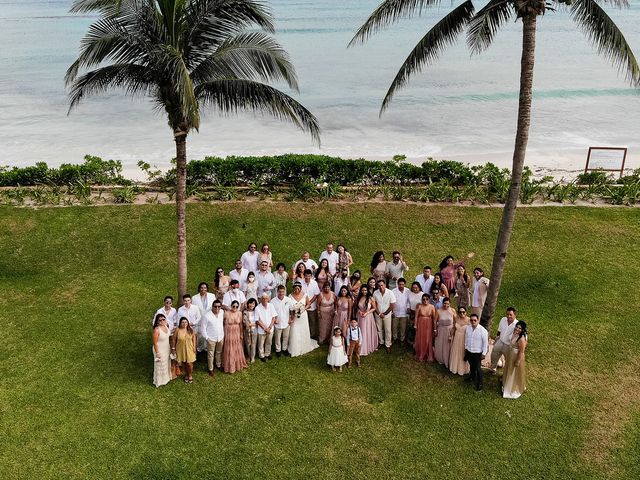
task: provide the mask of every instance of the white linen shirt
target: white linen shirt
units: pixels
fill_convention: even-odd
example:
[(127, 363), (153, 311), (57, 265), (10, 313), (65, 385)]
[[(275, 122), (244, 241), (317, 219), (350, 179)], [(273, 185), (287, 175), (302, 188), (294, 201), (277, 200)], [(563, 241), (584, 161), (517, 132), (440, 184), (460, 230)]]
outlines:
[(229, 274), (230, 279), (233, 280), (237, 280), (239, 283), (239, 287), (240, 289), (244, 288), (245, 284), (246, 284), (247, 278), (249, 271), (242, 267), (240, 272), (239, 272), (235, 269), (232, 270)]
[(350, 288), (350, 280), (348, 276), (343, 280), (340, 276), (335, 278), (334, 285), (334, 291), (337, 296), (339, 295), (340, 287), (345, 286), (349, 288), (349, 293), (351, 292), (349, 286)]
[(168, 314), (165, 310), (164, 307), (160, 307), (156, 312), (153, 317), (151, 321), (152, 325), (154, 324), (156, 315), (160, 314), (164, 315), (167, 321), (167, 325), (171, 332), (174, 330), (176, 326), (175, 323), (177, 319), (175, 318), (177, 310), (172, 306)]
[[(320, 292), (317, 282), (312, 278), (308, 284), (303, 280), (301, 283), (302, 287), (302, 291), (306, 294), (309, 299), (313, 298), (315, 296), (319, 296)], [(313, 300), (315, 301), (311, 304), (309, 310), (314, 312), (317, 308), (317, 300)]]
[(258, 330), (257, 331), (258, 334), (266, 334), (263, 328), (257, 323), (260, 322), (267, 328), (272, 327), (273, 317), (277, 317), (277, 312), (274, 306), (269, 302), (265, 308), (261, 303), (255, 309), (255, 318)]
[(396, 299), (395, 306), (393, 310), (394, 317), (409, 317), (410, 304), (409, 300), (411, 291), (405, 287), (402, 292), (396, 286), (392, 291)]
[(242, 267), (246, 269), (250, 272), (252, 271), (257, 274), (258, 270), (259, 253), (256, 250), (252, 255), (250, 251), (245, 251), (241, 257)]
[(420, 274), (416, 276), (415, 281), (419, 283), (421, 287), (423, 293), (430, 293), (432, 284), (433, 284), (434, 279), (434, 275), (430, 275), (427, 279), (424, 278), (424, 274)]
[(375, 291), (373, 297), (377, 304), (378, 313), (382, 314), (387, 311), (390, 305), (396, 302), (396, 298), (394, 294), (388, 287), (385, 291), (384, 295), (380, 293), (380, 289)]
[(339, 254), (335, 251), (330, 253), (325, 250), (321, 254), (319, 260), (319, 264), (323, 259), (327, 259), (329, 271), (331, 275), (335, 275), (337, 270), (337, 265), (339, 261)]
[(211, 310), (213, 303), (216, 299), (215, 295), (211, 293), (207, 292), (206, 297), (203, 299), (199, 293), (192, 297), (192, 305), (196, 306), (200, 309), (202, 318), (207, 312)]
[(388, 287), (394, 290), (397, 286), (397, 279), (404, 277), (405, 273), (409, 270), (407, 266), (403, 261), (399, 261), (397, 264), (392, 261), (387, 263), (385, 273), (391, 276), (387, 279)]
[(224, 317), (224, 313), (221, 309), (217, 316), (211, 311), (207, 312), (204, 317), (204, 324), (203, 333), (206, 340), (216, 341), (216, 342), (224, 340), (224, 325), (223, 321)]
[(519, 321), (516, 318), (509, 326), (508, 322), (507, 317), (502, 317), (499, 323), (498, 327), (498, 331), (500, 334), (499, 338), (497, 339), (503, 343), (507, 344), (509, 343), (517, 322)]
[(270, 303), (276, 310), (278, 319), (275, 328), (281, 330), (286, 329), (289, 325), (290, 311), (294, 309), (293, 301), (286, 295), (281, 301), (278, 297), (271, 299)]
[(246, 298), (243, 292), (239, 289), (232, 289), (225, 293), (223, 297), (222, 304), (227, 307), (230, 307), (232, 302), (235, 300), (239, 302), (240, 307), (246, 302)]
[(465, 349), (472, 353), (481, 353), (482, 355), (486, 355), (488, 350), (488, 332), (483, 326), (478, 324), (475, 329), (470, 325), (468, 325), (465, 331)]
[(176, 315), (177, 327), (179, 324), (180, 318), (185, 317), (188, 319), (191, 326), (196, 333), (199, 333), (200, 329), (201, 320), (202, 316), (200, 308), (192, 304), (190, 308), (187, 309), (184, 305), (179, 308)]
[(271, 294), (271, 291), (275, 288), (276, 284), (276, 280), (274, 276), (271, 272), (265, 272), (259, 271), (256, 276), (256, 280), (258, 284), (258, 288), (257, 293), (259, 298), (264, 292)]
[(354, 328), (350, 325), (347, 330), (347, 335), (346, 342), (347, 346), (349, 345), (351, 341), (357, 342), (361, 341), (362, 335), (361, 328), (359, 327)]

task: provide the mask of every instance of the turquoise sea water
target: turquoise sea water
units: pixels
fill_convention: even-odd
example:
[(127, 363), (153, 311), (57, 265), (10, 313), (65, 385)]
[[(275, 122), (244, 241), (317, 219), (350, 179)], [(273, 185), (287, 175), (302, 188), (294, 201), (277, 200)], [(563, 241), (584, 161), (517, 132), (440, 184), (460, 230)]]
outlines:
[[(382, 118), (378, 116), (379, 105), (399, 65), (425, 31), (450, 9), (449, 1), (419, 17), (394, 25), (361, 46), (345, 48), (352, 35), (377, 4), (379, 0), (275, 0), (271, 2), (277, 21), (277, 37), (290, 53), (299, 74), (300, 92), (296, 97), (319, 117), (323, 130), (321, 149), (293, 127), (251, 114), (229, 119), (210, 113), (205, 115), (200, 132), (190, 136), (188, 148), (190, 159), (208, 155), (281, 153), (299, 151), (385, 159), (402, 152), (414, 160), (430, 156), (476, 162), (489, 160), (509, 166), (516, 121), (520, 34), (520, 24), (511, 24), (498, 34), (495, 44), (480, 56), (470, 56), (463, 40), (445, 52), (438, 63), (417, 76), (397, 96)], [(127, 99), (117, 92), (89, 99), (68, 117), (63, 78), (65, 70), (77, 55), (80, 39), (94, 17), (68, 15), (70, 0), (0, 0), (0, 124), (4, 133), (0, 164), (22, 165), (44, 160), (52, 164), (81, 161), (85, 152), (121, 160), (130, 167), (141, 159), (164, 166), (175, 153), (171, 133), (163, 117), (147, 101)], [(600, 57), (566, 13), (549, 13), (539, 21), (533, 115), (528, 157), (529, 165), (558, 169), (580, 169), (589, 146), (629, 146), (628, 166), (640, 167), (640, 92), (630, 88), (606, 59)], [(631, 9), (607, 9), (640, 58), (640, 1), (630, 1)]]

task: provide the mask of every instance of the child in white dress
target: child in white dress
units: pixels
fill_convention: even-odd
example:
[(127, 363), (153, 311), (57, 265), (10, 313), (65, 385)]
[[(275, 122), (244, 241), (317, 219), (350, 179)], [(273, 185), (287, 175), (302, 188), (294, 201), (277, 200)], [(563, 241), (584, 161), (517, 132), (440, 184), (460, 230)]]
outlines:
[(342, 329), (337, 325), (333, 330), (333, 335), (331, 339), (327, 361), (327, 362), (335, 373), (335, 370), (342, 371), (342, 366), (348, 362), (348, 358), (346, 354), (346, 350), (344, 337), (342, 335)]

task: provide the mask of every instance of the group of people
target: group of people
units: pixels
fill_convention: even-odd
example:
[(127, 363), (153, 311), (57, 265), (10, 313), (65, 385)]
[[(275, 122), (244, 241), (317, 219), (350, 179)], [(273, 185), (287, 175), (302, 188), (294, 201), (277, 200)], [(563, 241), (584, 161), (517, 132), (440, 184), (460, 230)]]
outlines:
[(370, 264), (369, 276), (365, 282), (360, 270), (351, 271), (353, 258), (344, 246), (327, 243), (317, 262), (305, 251), (289, 270), (284, 263), (274, 264), (270, 247), (265, 243), (259, 251), (252, 242), (227, 275), (222, 267), (217, 269), (211, 286), (206, 282), (201, 282), (195, 295), (184, 294), (179, 309), (173, 308), (173, 297), (167, 296), (153, 318), (154, 385), (164, 385), (181, 373), (186, 383), (193, 382), (193, 365), (199, 352), (206, 352), (208, 373), (213, 377), (215, 370), (231, 373), (244, 369), (257, 358), (264, 363), (271, 360), (274, 349), (276, 357), (293, 357), (306, 354), (324, 344), (328, 344), (327, 362), (334, 371), (341, 371), (343, 366), (361, 365), (361, 358), (380, 349), (390, 352), (394, 344), (413, 349), (418, 362), (439, 362), (455, 374), (466, 375), (478, 391), (483, 387), (483, 366), (496, 370), (498, 363), (504, 361), (503, 394), (506, 398), (517, 398), (524, 392), (526, 385), (524, 354), (527, 340), (526, 322), (517, 321), (515, 308), (510, 307), (501, 321), (493, 345), (479, 319), (486, 298), (489, 282), (481, 268), (476, 267), (470, 277), (463, 263), (475, 255), (470, 253), (461, 261), (447, 255), (433, 275), (431, 266), (425, 266), (408, 288), (406, 279), (409, 268), (400, 252), (394, 251), (388, 262), (383, 251), (375, 252)]

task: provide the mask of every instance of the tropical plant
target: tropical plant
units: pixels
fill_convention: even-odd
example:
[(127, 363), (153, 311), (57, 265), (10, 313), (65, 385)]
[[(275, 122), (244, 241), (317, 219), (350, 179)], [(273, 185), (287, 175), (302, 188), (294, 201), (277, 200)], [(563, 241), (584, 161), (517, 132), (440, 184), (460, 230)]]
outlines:
[[(424, 35), (403, 63), (392, 82), (382, 102), (380, 114), (386, 109), (398, 89), (406, 85), (410, 77), (427, 65), (434, 63), (444, 48), (454, 43), (462, 32), (467, 28), (467, 43), (473, 53), (480, 53), (491, 45), (498, 30), (510, 21), (518, 20), (522, 21), (522, 40), (518, 116), (509, 192), (504, 208), (493, 258), (490, 285), (481, 320), (482, 324), (489, 327), (496, 307), (518, 202), (530, 126), (537, 20), (548, 11), (566, 9), (577, 25), (594, 44), (599, 54), (609, 58), (618, 69), (624, 71), (629, 82), (636, 87), (640, 85), (640, 68), (632, 51), (623, 34), (600, 4), (607, 4), (617, 7), (629, 7), (628, 0), (491, 0), (484, 2), (466, 0), (457, 5)], [(384, 0), (374, 11), (356, 33), (349, 45), (364, 41), (384, 27), (420, 12), (425, 8), (441, 5), (441, 0)], [(477, 12), (475, 6), (478, 2), (484, 4)]]
[[(278, 119), (290, 121), (319, 141), (319, 127), (316, 118), (293, 98), (263, 82), (283, 81), (292, 89), (297, 89), (296, 74), (287, 54), (271, 35), (274, 31), (273, 17), (269, 9), (258, 0), (75, 0), (71, 8), (72, 13), (98, 13), (101, 17), (91, 25), (81, 44), (80, 55), (67, 71), (65, 79), (70, 91), (70, 111), (89, 95), (102, 93), (112, 89), (121, 89), (129, 96), (149, 96), (165, 112), (176, 144), (176, 192), (178, 291), (180, 298), (187, 288), (186, 223), (186, 142), (189, 132), (199, 129), (201, 108), (209, 106), (224, 114), (245, 110), (264, 112)], [(95, 69), (79, 75), (80, 70)]]

